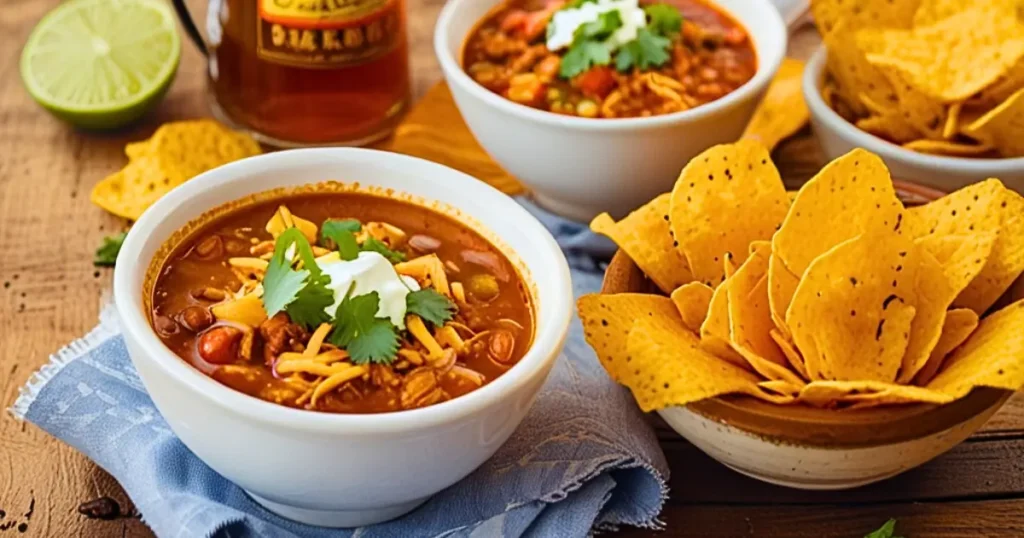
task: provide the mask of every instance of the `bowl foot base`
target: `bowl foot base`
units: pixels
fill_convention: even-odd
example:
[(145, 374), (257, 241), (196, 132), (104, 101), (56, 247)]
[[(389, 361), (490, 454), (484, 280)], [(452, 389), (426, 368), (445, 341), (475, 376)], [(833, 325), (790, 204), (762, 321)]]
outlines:
[(767, 483), (796, 489), (826, 491), (843, 490), (857, 488), (890, 478), (909, 469), (905, 469), (868, 478), (858, 479), (829, 480), (825, 479), (817, 480), (809, 478), (805, 480), (782, 478), (775, 476), (769, 476), (746, 470), (729, 464), (723, 463), (726, 467), (741, 474)]
[(282, 517), (301, 523), (318, 526), (337, 528), (350, 528), (374, 524), (397, 518), (415, 509), (429, 498), (418, 499), (407, 503), (379, 508), (355, 510), (319, 510), (303, 508), (279, 503), (269, 500), (247, 491), (250, 497), (266, 509)]

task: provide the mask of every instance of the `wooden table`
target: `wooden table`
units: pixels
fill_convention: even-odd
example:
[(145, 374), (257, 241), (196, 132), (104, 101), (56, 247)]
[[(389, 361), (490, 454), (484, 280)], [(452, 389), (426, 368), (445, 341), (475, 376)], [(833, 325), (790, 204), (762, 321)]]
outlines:
[[(99, 306), (110, 287), (111, 271), (93, 268), (91, 255), (103, 236), (124, 229), (126, 223), (91, 206), (87, 196), (94, 182), (124, 165), (124, 143), (147, 137), (163, 121), (208, 115), (203, 96), (202, 58), (186, 42), (177, 81), (159, 111), (142, 125), (110, 135), (81, 134), (52, 118), (32, 102), (19, 83), (17, 54), (34, 24), (59, 0), (5, 0), (0, 14), (0, 144), (0, 394), (0, 407), (11, 406), (25, 380), (61, 345), (83, 334), (95, 324)], [(899, 518), (899, 533), (914, 538), (1024, 536), (1024, 396), (1018, 395), (976, 436), (937, 461), (885, 483), (848, 492), (815, 493), (775, 488), (743, 477), (721, 467), (667, 429), (660, 429), (663, 445), (672, 469), (672, 496), (662, 515), (668, 526), (663, 536), (852, 537), (859, 538), (891, 517)], [(0, 418), (0, 536), (63, 537), (152, 536), (146, 525), (133, 518), (104, 521), (87, 519), (75, 511), (81, 502), (107, 495), (119, 501), (125, 511), (131, 506), (120, 487), (107, 474), (73, 450), (39, 430), (3, 414)], [(408, 0), (416, 96), (421, 96), (440, 76), (431, 45), (433, 23), (444, 0)], [(807, 132), (780, 146), (775, 158), (788, 181), (799, 182), (811, 176), (822, 165), (818, 147)], [(790, 54), (804, 58), (818, 41), (813, 29), (796, 34)], [(623, 536), (647, 536), (649, 531), (625, 530)], [(195, 0), (192, 7), (201, 15), (204, 1)]]

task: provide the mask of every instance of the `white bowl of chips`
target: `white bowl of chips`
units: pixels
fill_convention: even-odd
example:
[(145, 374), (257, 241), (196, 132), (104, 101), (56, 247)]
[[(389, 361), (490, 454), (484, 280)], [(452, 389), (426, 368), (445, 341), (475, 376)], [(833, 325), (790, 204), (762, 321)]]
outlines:
[(858, 148), (827, 165), (792, 197), (787, 193), (766, 149), (748, 141), (714, 147), (692, 160), (682, 172), (672, 192), (658, 197), (617, 223), (602, 214), (590, 227), (614, 240), (621, 249), (606, 273), (603, 293), (583, 296), (577, 304), (587, 339), (612, 378), (629, 388), (642, 410), (658, 412), (675, 430), (714, 458), (744, 473), (769, 482), (809, 489), (841, 489), (877, 481), (922, 464), (956, 445), (981, 426), (1024, 381), (1024, 198), (993, 178), (944, 196), (935, 190), (893, 181), (880, 157)]
[(884, 1), (845, 3), (835, 0), (815, 0), (811, 5), (825, 44), (807, 65), (803, 87), (814, 129), (829, 160), (856, 148), (865, 148), (882, 157), (894, 176), (949, 191), (994, 176), (1016, 191), (1024, 190), (1024, 60), (1024, 24), (1016, 18), (1016, 3), (990, 0), (955, 2), (932, 0), (894, 4)]

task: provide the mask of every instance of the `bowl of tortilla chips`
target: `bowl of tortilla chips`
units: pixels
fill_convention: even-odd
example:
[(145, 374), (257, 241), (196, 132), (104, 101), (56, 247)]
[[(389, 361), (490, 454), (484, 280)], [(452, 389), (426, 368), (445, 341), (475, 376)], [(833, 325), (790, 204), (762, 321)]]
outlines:
[(824, 45), (809, 62), (804, 81), (804, 94), (811, 112), (813, 127), (829, 159), (836, 158), (859, 146), (881, 156), (894, 175), (949, 191), (989, 177), (997, 177), (1014, 190), (1024, 190), (1024, 25), (1015, 0), (918, 0), (892, 3), (887, 0), (846, 1), (840, 0), (814, 0), (811, 4)]
[(738, 471), (769, 482), (809, 489), (847, 488), (878, 481), (921, 464), (952, 448), (982, 425), (1024, 382), (1024, 298), (1024, 198), (997, 180), (984, 181), (944, 196), (929, 188), (894, 182), (880, 157), (859, 148), (831, 162), (796, 193), (787, 193), (766, 148), (753, 141), (713, 147), (687, 164), (671, 193), (663, 194), (618, 222), (603, 214), (590, 223), (593, 230), (611, 238), (621, 249), (606, 273), (604, 292), (582, 297), (577, 304), (586, 337), (610, 377), (629, 388), (643, 411), (657, 411), (673, 428), (702, 450)]

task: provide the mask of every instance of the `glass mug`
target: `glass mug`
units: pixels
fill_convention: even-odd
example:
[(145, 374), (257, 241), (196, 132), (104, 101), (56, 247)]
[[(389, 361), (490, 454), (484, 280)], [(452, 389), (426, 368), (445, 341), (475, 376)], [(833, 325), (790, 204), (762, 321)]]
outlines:
[(207, 19), (209, 43), (205, 43), (182, 0), (172, 0), (187, 33), (208, 59), (208, 86), (214, 115), (224, 122), (249, 131), (262, 142), (279, 147), (322, 145), (365, 145), (387, 136), (397, 125), (410, 100), (409, 48), (406, 27), (405, 0), (209, 0)]

